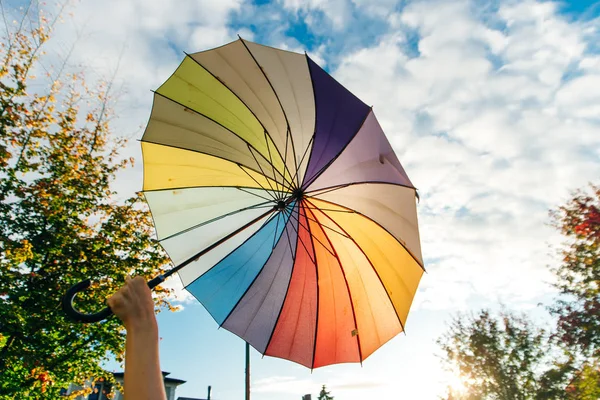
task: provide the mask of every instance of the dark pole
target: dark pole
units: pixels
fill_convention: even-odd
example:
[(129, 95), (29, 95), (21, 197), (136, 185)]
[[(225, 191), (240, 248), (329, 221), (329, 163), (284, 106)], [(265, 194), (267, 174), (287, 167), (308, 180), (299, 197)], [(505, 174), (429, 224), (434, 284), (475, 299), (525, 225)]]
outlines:
[(245, 379), (245, 400), (250, 400), (250, 346), (248, 342), (246, 342), (246, 358)]

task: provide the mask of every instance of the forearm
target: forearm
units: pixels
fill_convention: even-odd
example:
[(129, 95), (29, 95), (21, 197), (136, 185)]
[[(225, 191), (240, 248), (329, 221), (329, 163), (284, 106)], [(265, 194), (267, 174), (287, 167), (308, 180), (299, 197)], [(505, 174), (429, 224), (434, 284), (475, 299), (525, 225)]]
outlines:
[(155, 320), (131, 327), (129, 327), (126, 339), (126, 355), (124, 384), (125, 400), (165, 400), (166, 397), (162, 375), (159, 364), (158, 331), (157, 325)]

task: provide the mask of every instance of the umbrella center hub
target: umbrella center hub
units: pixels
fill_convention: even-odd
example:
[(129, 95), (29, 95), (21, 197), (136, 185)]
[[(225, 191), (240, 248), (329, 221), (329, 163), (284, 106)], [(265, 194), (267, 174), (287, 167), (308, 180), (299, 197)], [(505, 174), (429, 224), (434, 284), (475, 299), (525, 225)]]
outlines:
[(291, 198), (295, 200), (301, 200), (304, 196), (304, 192), (302, 188), (296, 188), (292, 193), (292, 194)]
[(289, 198), (285, 199), (279, 200), (273, 208), (277, 211), (281, 211), (285, 210), (288, 206), (288, 205), (294, 201), (298, 201), (302, 200), (304, 196), (304, 191), (300, 188), (296, 188), (291, 194)]

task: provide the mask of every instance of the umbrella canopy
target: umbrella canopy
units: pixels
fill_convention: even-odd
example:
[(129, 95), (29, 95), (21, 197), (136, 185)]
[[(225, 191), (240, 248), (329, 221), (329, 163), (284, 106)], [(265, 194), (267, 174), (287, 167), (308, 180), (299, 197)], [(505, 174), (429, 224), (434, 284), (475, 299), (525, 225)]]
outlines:
[(144, 167), (144, 192), (154, 218), (158, 238), (175, 265), (186, 263), (177, 271), (184, 285), (206, 308), (219, 325), (243, 338), (262, 354), (291, 360), (311, 368), (346, 362), (361, 362), (402, 330), (423, 271), (416, 211), (416, 192), (371, 109), (329, 75), (306, 55), (275, 49), (240, 39), (216, 49), (187, 55), (175, 72), (155, 93), (151, 116), (142, 140)]

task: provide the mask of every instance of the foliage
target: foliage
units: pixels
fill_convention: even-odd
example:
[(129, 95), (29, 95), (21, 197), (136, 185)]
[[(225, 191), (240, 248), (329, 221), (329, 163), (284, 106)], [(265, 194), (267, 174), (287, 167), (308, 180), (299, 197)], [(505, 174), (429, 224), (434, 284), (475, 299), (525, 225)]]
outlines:
[(592, 185), (588, 191), (581, 190), (575, 193), (572, 199), (566, 204), (553, 213), (553, 217), (555, 225), (569, 241), (562, 252), (563, 260), (562, 264), (554, 270), (558, 280), (557, 286), (562, 296), (551, 309), (552, 313), (558, 318), (558, 334), (562, 342), (587, 355), (600, 357), (600, 196), (600, 187)]
[(334, 398), (335, 397), (329, 395), (331, 394), (330, 392), (326, 390), (326, 386), (324, 385), (323, 385), (319, 395), (318, 400), (333, 400)]
[(451, 399), (600, 399), (600, 188), (593, 185), (586, 191), (582, 190), (575, 192), (571, 200), (551, 214), (556, 227), (568, 241), (562, 251), (562, 262), (554, 271), (560, 296), (549, 309), (556, 318), (556, 331), (546, 334), (522, 316), (518, 317), (509, 313), (502, 313), (498, 318), (483, 310), (476, 316), (457, 316), (439, 342), (444, 352), (444, 362), (449, 369), (457, 369), (465, 383), (465, 391), (450, 393)]
[[(153, 239), (151, 215), (138, 195), (118, 202), (111, 185), (119, 171), (132, 164), (133, 160), (124, 160), (118, 157), (125, 141), (112, 138), (109, 127), (109, 97), (106, 83), (94, 90), (87, 88), (81, 74), (63, 75), (64, 66), (37, 81), (33, 73), (47, 70), (39, 57), (52, 32), (53, 23), (39, 12), (34, 17), (31, 3), (15, 32), (9, 32), (0, 45), (0, 365), (0, 399), (29, 398), (57, 398), (60, 388), (104, 375), (100, 363), (113, 353), (120, 361), (124, 350), (124, 332), (116, 317), (94, 325), (74, 323), (66, 319), (58, 303), (67, 288), (86, 278), (98, 279), (89, 292), (80, 295), (78, 308), (95, 312), (107, 297), (123, 283), (126, 274), (156, 275), (165, 268), (168, 260)], [(159, 309), (169, 306), (165, 289), (157, 291), (156, 301)], [(50, 82), (48, 88), (34, 92), (41, 82)]]
[(600, 398), (600, 363), (597, 359), (595, 362), (585, 363), (577, 372), (575, 376), (566, 389), (567, 394), (569, 399), (592, 399), (596, 400)]
[(476, 315), (458, 315), (452, 321), (447, 332), (438, 342), (444, 353), (444, 361), (447, 367), (454, 370), (460, 377), (464, 387), (451, 390), (450, 397), (454, 399), (495, 399), (502, 400), (535, 399), (539, 390), (546, 390), (550, 398), (561, 398), (552, 396), (553, 390), (551, 386), (564, 379), (564, 376), (554, 376), (552, 381), (544, 385), (547, 375), (552, 372), (547, 368), (547, 355), (551, 350), (547, 334), (542, 330), (537, 328), (524, 316), (504, 311), (498, 316), (494, 316), (487, 310), (482, 310)]

